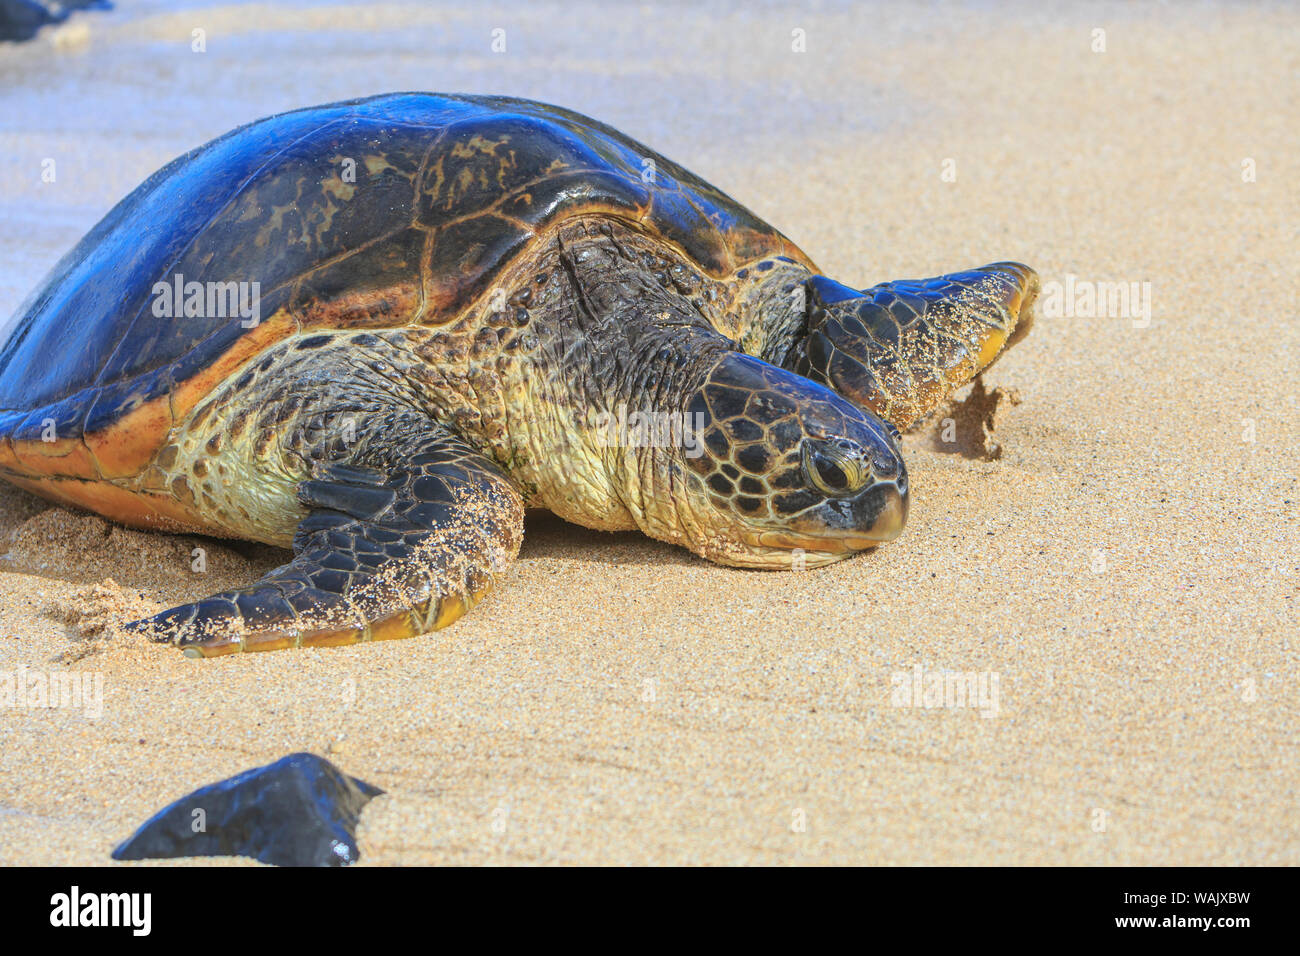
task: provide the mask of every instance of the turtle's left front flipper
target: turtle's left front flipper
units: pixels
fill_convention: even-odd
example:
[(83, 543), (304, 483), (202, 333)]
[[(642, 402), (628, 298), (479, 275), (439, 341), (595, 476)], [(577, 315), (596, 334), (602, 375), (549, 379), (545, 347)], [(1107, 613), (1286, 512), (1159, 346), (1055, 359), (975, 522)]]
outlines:
[(317, 466), (315, 477), (299, 484), (298, 497), (311, 511), (300, 523), (294, 542), (295, 558), (249, 587), (216, 595), (126, 626), (180, 646), (188, 656), (208, 656), (302, 646), (329, 646), (413, 636), (449, 625), (474, 606), (517, 553), (522, 539), (523, 504), (518, 491), (500, 467), (439, 426), (424, 420), (388, 423), (388, 435), (378, 428), (358, 442), (361, 450), (344, 460)]
[(828, 385), (845, 397), (903, 429), (935, 409), (955, 389), (973, 379), (1026, 334), (1032, 322), (1030, 308), (1040, 288), (1035, 271), (1017, 262), (1001, 262), (973, 270), (922, 280), (902, 280), (883, 283), (862, 292), (817, 275), (808, 281), (808, 329), (786, 363), (795, 371)]

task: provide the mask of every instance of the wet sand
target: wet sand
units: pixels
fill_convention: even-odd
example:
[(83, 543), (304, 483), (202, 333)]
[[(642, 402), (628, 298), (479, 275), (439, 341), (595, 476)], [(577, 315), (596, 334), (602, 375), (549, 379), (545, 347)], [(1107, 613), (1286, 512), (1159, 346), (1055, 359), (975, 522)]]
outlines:
[[(948, 11), (765, 4), (741, 13), (693, 5), (540, 4), (490, 16), (427, 5), (306, 8), (121, 4), (0, 54), (0, 315), (9, 315), (61, 255), (125, 193), (175, 155), (252, 118), (303, 105), (404, 88), (508, 93), (560, 103), (609, 121), (709, 179), (790, 235), (832, 276), (859, 286), (1018, 258), (1036, 267), (1058, 303), (987, 376), (987, 387), (1019, 394), (996, 409), (996, 459), (973, 432), (944, 443), (941, 421), (905, 438), (914, 498), (909, 526), (898, 542), (823, 570), (773, 574), (722, 568), (634, 534), (608, 535), (533, 516), (520, 559), (498, 591), (453, 628), (411, 641), (194, 662), (170, 649), (107, 636), (104, 625), (251, 580), (286, 557), (264, 547), (134, 532), (0, 488), (0, 672), (79, 673), (102, 681), (102, 710), (0, 706), (0, 863), (99, 863), (152, 812), (194, 788), (298, 750), (314, 751), (388, 792), (366, 808), (359, 836), (363, 863), (1297, 864), (1297, 448), (1296, 222), (1300, 220), (1296, 11), (1279, 5), (983, 5)], [(982, 706), (903, 706), (919, 667), (921, 685), (944, 672), (975, 675)], [(1089, 315), (1079, 289), (1138, 282), (1136, 314)], [(192, 548), (206, 549), (207, 572), (191, 572)], [(492, 52), (492, 29), (505, 28), (506, 52)], [(206, 53), (191, 51), (193, 29), (206, 30)]]

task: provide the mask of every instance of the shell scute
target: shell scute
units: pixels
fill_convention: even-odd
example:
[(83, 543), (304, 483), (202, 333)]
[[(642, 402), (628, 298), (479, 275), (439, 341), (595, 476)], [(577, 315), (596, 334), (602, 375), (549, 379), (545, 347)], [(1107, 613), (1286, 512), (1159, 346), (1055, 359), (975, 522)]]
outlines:
[(421, 229), (407, 227), (373, 242), (304, 276), (292, 301), (291, 311), (299, 317), (302, 328), (390, 327), (413, 321), (420, 313), (422, 302), (422, 268), (428, 237)]
[(426, 274), (428, 306), (426, 321), (438, 324), (454, 318), (460, 305), (477, 299), (488, 287), (493, 279), (518, 251), (522, 250), (533, 237), (532, 231), (521, 224), (492, 215), (483, 215), (470, 218), (442, 228), (434, 236)]
[(582, 169), (558, 171), (517, 191), (505, 199), (499, 207), (502, 214), (530, 223), (543, 223), (553, 219), (568, 205), (605, 207), (633, 221), (642, 219), (650, 209), (651, 192), (642, 184), (614, 171)]
[(568, 169), (601, 167), (600, 158), (582, 139), (561, 128), (523, 116), (507, 114), (479, 116), (448, 127), (431, 150), (419, 188), (419, 223), (430, 228), (487, 211), (528, 185), (545, 181), (550, 176)]

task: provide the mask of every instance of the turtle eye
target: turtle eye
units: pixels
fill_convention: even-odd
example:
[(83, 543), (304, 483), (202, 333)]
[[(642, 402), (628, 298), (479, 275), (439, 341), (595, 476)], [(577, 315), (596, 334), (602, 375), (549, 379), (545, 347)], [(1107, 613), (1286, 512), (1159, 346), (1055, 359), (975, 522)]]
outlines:
[(855, 493), (865, 486), (870, 477), (870, 470), (863, 467), (860, 461), (850, 456), (833, 444), (805, 439), (802, 449), (802, 464), (808, 480), (816, 487), (828, 496), (840, 496)]

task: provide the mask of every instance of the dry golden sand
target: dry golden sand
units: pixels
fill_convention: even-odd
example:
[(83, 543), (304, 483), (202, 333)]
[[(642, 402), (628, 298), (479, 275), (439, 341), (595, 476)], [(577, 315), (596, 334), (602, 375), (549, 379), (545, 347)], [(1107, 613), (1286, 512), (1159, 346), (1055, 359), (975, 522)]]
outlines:
[[(506, 92), (564, 103), (612, 122), (700, 172), (784, 229), (832, 275), (861, 284), (1015, 258), (1033, 264), (1046, 280), (1151, 282), (1152, 319), (1047, 317), (988, 377), (1023, 400), (999, 409), (997, 461), (944, 452), (928, 433), (906, 439), (914, 492), (910, 527), (897, 543), (825, 570), (786, 574), (726, 570), (633, 534), (607, 535), (531, 518), (521, 558), (500, 590), (458, 625), (435, 636), (390, 644), (193, 662), (164, 647), (95, 638), (97, 624), (250, 580), (283, 558), (279, 551), (123, 531), (6, 489), (0, 507), (13, 573), (1, 573), (0, 667), (102, 674), (103, 716), (68, 710), (0, 710), (0, 861), (97, 864), (150, 813), (191, 789), (298, 750), (314, 750), (389, 792), (366, 808), (359, 839), (364, 863), (944, 863), (1223, 864), (1300, 862), (1297, 828), (1297, 294), (1300, 151), (1295, 10), (1263, 5), (980, 8), (919, 13), (906, 6), (793, 12), (784, 3), (742, 13), (562, 5), (483, 17), (430, 6), (261, 13), (215, 8), (175, 13), (129, 4), (87, 20), (89, 40), (58, 51), (47, 42), (0, 50), (0, 149), (17, 170), (0, 179), (0, 313), (11, 311), (47, 267), (128, 189), (171, 156), (252, 117), (309, 103), (404, 87)], [(999, 712), (892, 707), (890, 675), (916, 667), (998, 675)], [(39, 183), (41, 158), (58, 157), (58, 185)], [(189, 52), (193, 27), (208, 29), (208, 53)], [(207, 548), (208, 573), (190, 572), (192, 547)], [(507, 28), (507, 53), (488, 50), (494, 26)], [(808, 53), (791, 52), (791, 30), (806, 30)], [(1106, 52), (1092, 52), (1094, 28), (1106, 30)]]

